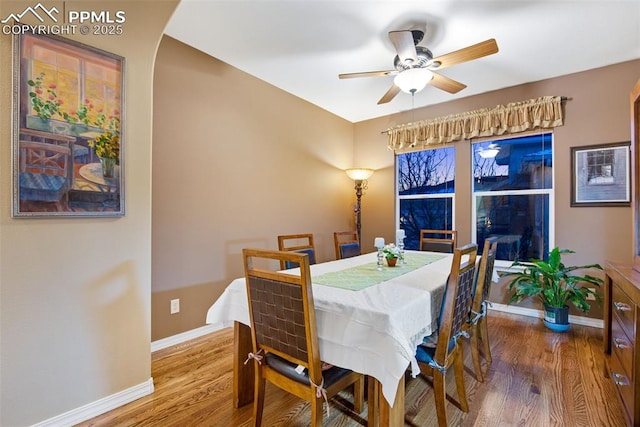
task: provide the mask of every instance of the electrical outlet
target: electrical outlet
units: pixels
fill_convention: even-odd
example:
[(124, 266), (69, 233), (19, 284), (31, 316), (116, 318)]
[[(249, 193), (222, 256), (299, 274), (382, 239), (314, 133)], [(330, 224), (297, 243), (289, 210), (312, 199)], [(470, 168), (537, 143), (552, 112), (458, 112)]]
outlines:
[(170, 314), (175, 314), (180, 312), (180, 300), (178, 299), (172, 299), (170, 303)]
[[(588, 300), (593, 300), (595, 301), (596, 299), (594, 295), (590, 294), (588, 294), (586, 298)], [(596, 289), (594, 288), (589, 288), (590, 290), (595, 292)]]

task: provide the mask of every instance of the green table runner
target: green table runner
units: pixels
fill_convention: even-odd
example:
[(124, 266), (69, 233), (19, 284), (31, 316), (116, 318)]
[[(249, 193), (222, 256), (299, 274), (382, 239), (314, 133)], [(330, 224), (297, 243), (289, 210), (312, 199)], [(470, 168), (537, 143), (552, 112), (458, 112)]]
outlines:
[(405, 254), (405, 258), (406, 264), (400, 264), (400, 260), (395, 267), (388, 267), (385, 260), (382, 272), (377, 270), (377, 262), (370, 263), (345, 269), (338, 271), (325, 273), (311, 278), (313, 283), (348, 290), (358, 291), (394, 278), (402, 275), (447, 257), (440, 254), (426, 253), (417, 253)]

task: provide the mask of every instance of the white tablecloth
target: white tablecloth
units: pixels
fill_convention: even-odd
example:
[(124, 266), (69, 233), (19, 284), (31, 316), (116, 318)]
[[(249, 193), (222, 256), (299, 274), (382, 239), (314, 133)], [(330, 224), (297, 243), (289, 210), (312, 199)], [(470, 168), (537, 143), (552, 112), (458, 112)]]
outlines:
[[(451, 269), (452, 255), (442, 254), (444, 258), (403, 275), (359, 291), (346, 290), (317, 284), (313, 285), (320, 354), (323, 361), (374, 377), (382, 384), (383, 394), (389, 404), (393, 405), (399, 380), (409, 365), (414, 376), (419, 373), (415, 352), (416, 346), (436, 329), (436, 323), (445, 284)], [(226, 327), (232, 325), (233, 320), (250, 325), (245, 281), (244, 277), (234, 280), (208, 311), (206, 320), (207, 324), (218, 324)], [(311, 267), (311, 277), (377, 261), (376, 253), (369, 253), (357, 257), (317, 264)], [(411, 255), (411, 251), (407, 251), (407, 257)]]

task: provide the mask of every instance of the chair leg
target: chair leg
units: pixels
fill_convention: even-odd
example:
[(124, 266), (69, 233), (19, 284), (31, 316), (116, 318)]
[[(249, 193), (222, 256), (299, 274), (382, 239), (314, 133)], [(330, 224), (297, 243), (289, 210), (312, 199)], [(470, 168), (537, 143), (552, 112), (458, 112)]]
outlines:
[(439, 427), (447, 427), (446, 406), (446, 385), (445, 376), (441, 372), (434, 370), (433, 373), (433, 385), (436, 408), (438, 423)]
[(315, 397), (315, 389), (311, 401), (311, 427), (322, 427), (323, 423), (322, 424), (323, 414), (323, 405), (324, 401), (323, 398), (319, 398)]
[(459, 343), (454, 355), (454, 370), (456, 386), (460, 405), (462, 410), (465, 412), (469, 412), (469, 408), (466, 394), (466, 390), (464, 380), (464, 359), (461, 342)]
[(488, 336), (487, 319), (486, 315), (480, 319), (478, 326), (483, 344), (484, 348), (484, 354), (487, 361), (487, 365), (490, 365), (492, 362), (492, 358), (490, 349), (490, 345)]
[(259, 368), (256, 368), (256, 372), (255, 387), (254, 396), (253, 419), (253, 427), (260, 427), (262, 422), (263, 410), (264, 406), (265, 394), (265, 379), (263, 378)]
[(471, 332), (470, 343), (471, 350), (473, 363), (477, 381), (483, 382), (483, 376), (481, 368), (479, 349), (480, 344), (479, 341), (479, 337), (480, 329), (478, 324), (472, 324), (470, 331)]

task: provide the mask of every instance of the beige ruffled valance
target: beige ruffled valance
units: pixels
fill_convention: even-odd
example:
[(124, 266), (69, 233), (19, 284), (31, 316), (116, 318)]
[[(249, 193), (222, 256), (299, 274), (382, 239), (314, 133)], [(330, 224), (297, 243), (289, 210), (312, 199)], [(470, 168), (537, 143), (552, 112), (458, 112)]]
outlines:
[(396, 152), (400, 152), (426, 148), (430, 145), (447, 143), (467, 139), (521, 132), (537, 128), (551, 128), (563, 125), (562, 96), (546, 96), (525, 101), (500, 105), (494, 108), (486, 108), (398, 126), (387, 130), (388, 138), (388, 147)]

